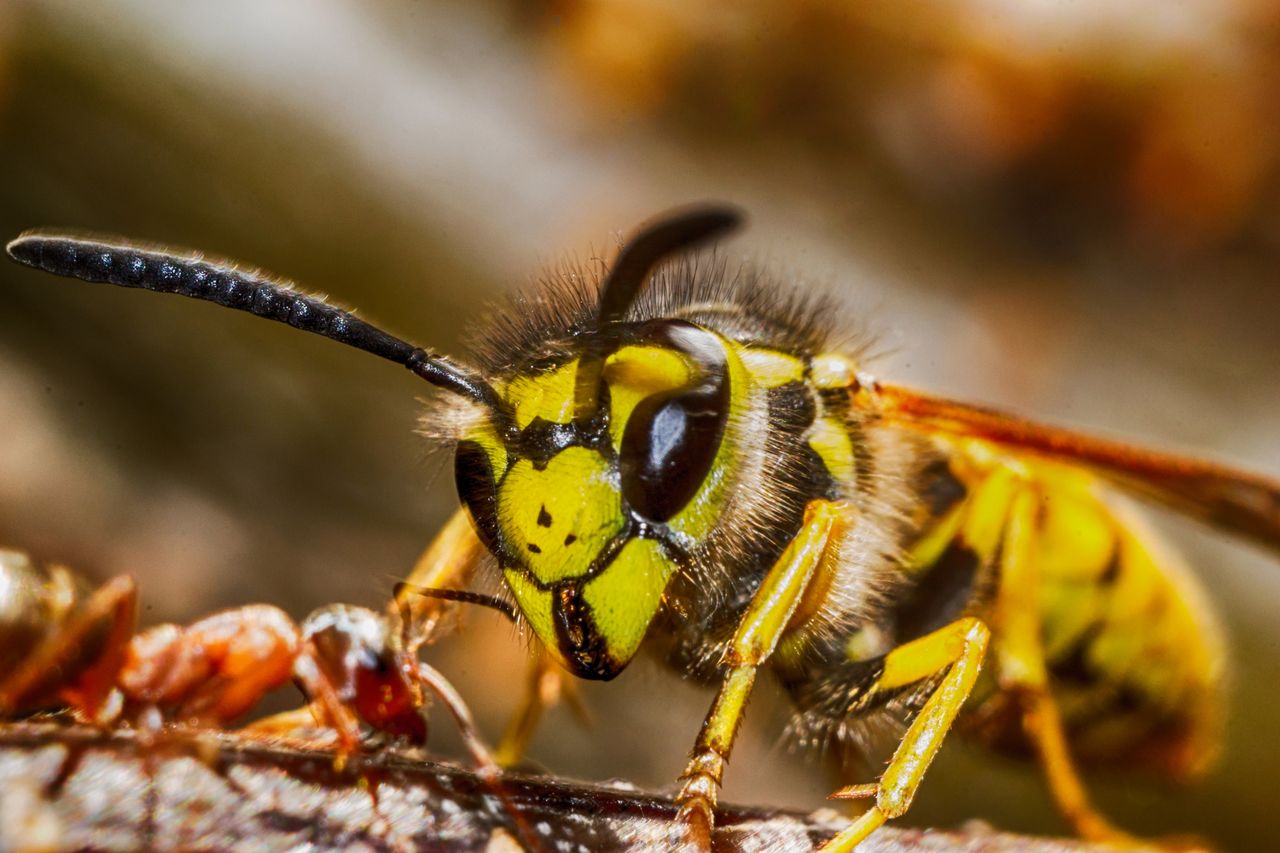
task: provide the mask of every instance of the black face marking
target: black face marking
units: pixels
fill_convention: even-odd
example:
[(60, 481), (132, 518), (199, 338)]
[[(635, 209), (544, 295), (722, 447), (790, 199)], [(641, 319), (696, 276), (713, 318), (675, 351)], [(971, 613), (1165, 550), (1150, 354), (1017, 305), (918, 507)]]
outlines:
[(455, 482), (459, 496), (470, 513), (473, 525), (480, 539), (492, 553), (500, 553), (500, 534), (497, 513), (497, 502), (496, 485), (488, 455), (478, 442), (463, 440), (458, 443), (455, 456)]
[(574, 674), (582, 678), (597, 680), (611, 680), (625, 667), (609, 655), (605, 641), (597, 629), (590, 607), (583, 598), (580, 583), (573, 581), (556, 586), (553, 595), (552, 616), (556, 633), (558, 646)]
[(578, 420), (568, 423), (551, 422), (537, 416), (520, 432), (509, 448), (514, 457), (528, 459), (536, 470), (544, 470), (551, 459), (560, 452), (570, 447), (577, 446), (595, 450), (608, 457), (614, 456), (607, 429), (607, 421), (602, 414), (585, 420)]
[(677, 350), (692, 359), (701, 369), (701, 375), (688, 386), (651, 395), (636, 406), (625, 428), (621, 445), (620, 464), (623, 496), (633, 510), (649, 521), (663, 523), (679, 512), (698, 491), (710, 471), (723, 436), (729, 408), (729, 381), (724, 349), (711, 333), (682, 321), (656, 321), (641, 328), (638, 338)]
[(553, 522), (553, 518), (547, 511), (544, 505), (540, 507), (538, 516), (536, 520), (537, 525), (541, 527), (548, 528), (552, 526)]

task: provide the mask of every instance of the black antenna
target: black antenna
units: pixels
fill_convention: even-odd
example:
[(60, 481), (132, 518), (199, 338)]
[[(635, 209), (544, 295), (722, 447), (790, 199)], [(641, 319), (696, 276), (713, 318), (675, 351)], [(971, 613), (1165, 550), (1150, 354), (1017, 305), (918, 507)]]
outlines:
[(406, 342), (318, 298), (302, 294), (286, 284), (269, 280), (264, 274), (205, 259), (197, 255), (177, 255), (160, 248), (83, 236), (35, 231), (24, 233), (9, 243), (6, 250), (14, 260), (47, 272), (88, 281), (182, 295), (261, 316), (361, 349), (404, 366), (429, 383), (472, 400), (500, 413), (502, 409), (497, 394), (484, 379), (444, 357)]
[(725, 205), (709, 204), (677, 209), (664, 214), (644, 226), (625, 243), (602, 284), (597, 320), (597, 328), (622, 319), (648, 281), (653, 268), (666, 257), (708, 242), (741, 226), (743, 215), (736, 209)]
[(515, 606), (509, 602), (487, 594), (472, 591), (418, 586), (405, 582), (397, 582), (393, 589), (393, 600), (400, 600), (402, 593), (407, 591), (424, 597), (478, 605), (497, 611), (513, 623), (517, 623), (518, 615)]
[[(663, 214), (644, 226), (625, 242), (602, 284), (595, 330), (600, 331), (610, 324), (622, 321), (639, 294), (650, 281), (653, 268), (667, 257), (709, 242), (739, 227), (745, 217), (735, 208), (721, 204), (708, 204), (680, 208)], [(584, 420), (594, 416), (598, 398), (598, 388), (604, 360), (604, 339), (599, 334), (580, 358), (575, 379), (575, 416)]]

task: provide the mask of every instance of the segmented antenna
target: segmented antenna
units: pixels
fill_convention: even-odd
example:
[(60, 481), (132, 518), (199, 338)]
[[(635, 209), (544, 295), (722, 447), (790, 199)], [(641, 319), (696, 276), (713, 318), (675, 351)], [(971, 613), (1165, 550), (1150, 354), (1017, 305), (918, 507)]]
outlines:
[(107, 284), (182, 295), (275, 320), (373, 354), (402, 365), (430, 383), (498, 411), (501, 405), (495, 392), (481, 377), (441, 356), (400, 339), (346, 311), (268, 279), (261, 274), (194, 256), (175, 255), (162, 249), (79, 236), (37, 231), (24, 233), (7, 245), (7, 252), (15, 261), (58, 275)]
[[(669, 212), (644, 226), (624, 244), (602, 284), (595, 329), (600, 330), (612, 323), (621, 322), (639, 294), (650, 281), (654, 267), (667, 257), (709, 242), (739, 227), (744, 216), (736, 209), (723, 204), (693, 206)], [(597, 404), (599, 383), (604, 361), (603, 338), (597, 337), (595, 344), (580, 357), (575, 379), (575, 416), (581, 420), (594, 416)]]
[(700, 205), (669, 212), (643, 227), (625, 243), (602, 285), (596, 327), (621, 320), (649, 280), (652, 270), (664, 258), (708, 242), (740, 226), (744, 218), (738, 210), (724, 205)]
[(393, 589), (393, 600), (400, 600), (403, 593), (408, 592), (424, 597), (482, 606), (499, 612), (514, 624), (518, 622), (518, 614), (514, 605), (509, 602), (491, 595), (467, 590), (462, 590), (419, 586), (405, 582), (397, 582)]

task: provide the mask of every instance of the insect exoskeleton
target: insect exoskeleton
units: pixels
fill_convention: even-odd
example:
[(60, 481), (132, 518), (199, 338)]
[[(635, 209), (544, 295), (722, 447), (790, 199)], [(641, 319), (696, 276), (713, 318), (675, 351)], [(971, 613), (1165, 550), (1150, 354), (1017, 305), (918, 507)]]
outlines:
[(19, 717), (41, 711), (68, 708), (83, 722), (108, 725), (130, 723), (156, 735), (172, 724), (188, 730), (226, 725), (244, 716), (270, 691), (295, 680), (306, 695), (317, 724), (333, 733), (344, 755), (361, 748), (361, 725), (414, 745), (424, 744), (427, 734), (423, 686), (435, 692), (458, 721), (470, 749), (484, 772), (496, 773), (496, 765), (474, 730), (469, 711), (442, 675), (404, 650), (398, 619), (366, 609), (339, 604), (318, 608), (300, 626), (274, 605), (256, 604), (223, 610), (185, 626), (164, 623), (135, 634), (136, 588), (131, 577), (117, 576), (93, 591), (66, 567), (36, 565), (22, 552), (0, 551), (0, 719)]
[(234, 266), (135, 245), (40, 233), (25, 235), (8, 246), (17, 260), (60, 275), (191, 296), (284, 322), (395, 361), (443, 391), (424, 420), (426, 434), (455, 448), (457, 489), (464, 505), (423, 556), (397, 600), (407, 649), (439, 618), (439, 599), (466, 592), (417, 593), (465, 586), (487, 551), (497, 558), (508, 593), (539, 643), (529, 693), (499, 752), (507, 760), (517, 757), (558, 682), (547, 661), (580, 678), (611, 679), (648, 645), (682, 673), (719, 686), (683, 775), (675, 840), (709, 848), (719, 785), (756, 676), (764, 668), (776, 675), (795, 699), (800, 739), (834, 750), (856, 739), (860, 722), (883, 712), (910, 720), (882, 777), (836, 792), (874, 802), (826, 847), (847, 851), (909, 806), (933, 757), (972, 693), (969, 729), (989, 743), (1034, 753), (1062, 812), (1084, 836), (1123, 838), (1089, 803), (1075, 761), (1118, 760), (1189, 776), (1206, 764), (1218, 740), (1221, 647), (1213, 620), (1191, 579), (1114, 493), (1117, 486), (1273, 548), (1280, 547), (1280, 487), (1274, 481), (1209, 463), (1130, 447), (886, 384), (867, 378), (857, 356), (830, 343), (840, 324), (831, 305), (704, 256), (677, 257), (730, 231), (741, 219), (732, 209), (714, 206), (679, 210), (637, 231), (602, 275), (553, 276), (542, 290), (494, 311), (470, 367), (414, 346), (313, 297)]

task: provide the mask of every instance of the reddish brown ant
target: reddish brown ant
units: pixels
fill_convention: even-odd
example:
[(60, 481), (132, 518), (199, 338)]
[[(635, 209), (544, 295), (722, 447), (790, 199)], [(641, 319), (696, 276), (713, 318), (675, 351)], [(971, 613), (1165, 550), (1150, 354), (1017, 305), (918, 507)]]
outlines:
[[(81, 722), (109, 725), (128, 723), (153, 733), (166, 724), (196, 728), (225, 726), (250, 711), (266, 693), (293, 679), (305, 693), (316, 722), (336, 735), (339, 759), (361, 749), (361, 723), (376, 731), (421, 746), (426, 740), (424, 685), (437, 695), (455, 719), (483, 778), (495, 779), (499, 771), (458, 694), (439, 672), (416, 658), (424, 638), (421, 618), (398, 619), (394, 608), (386, 616), (365, 608), (338, 604), (319, 608), (299, 625), (274, 605), (257, 604), (221, 611), (186, 626), (163, 624), (135, 633), (137, 591), (132, 578), (118, 575), (90, 593), (78, 577), (61, 566), (39, 567), (19, 552), (0, 551), (0, 720), (65, 706)], [(410, 589), (408, 594), (483, 604), (512, 616), (511, 605), (474, 593)], [(407, 595), (404, 586), (396, 588), (398, 601)]]

